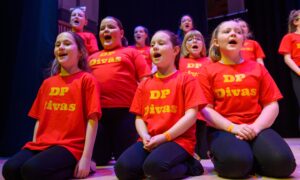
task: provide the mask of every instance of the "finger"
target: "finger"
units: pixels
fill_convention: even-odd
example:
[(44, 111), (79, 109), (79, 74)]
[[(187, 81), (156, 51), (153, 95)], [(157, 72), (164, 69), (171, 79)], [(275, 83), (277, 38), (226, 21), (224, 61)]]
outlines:
[(239, 136), (243, 138), (243, 140), (248, 140), (248, 135), (246, 134), (244, 130), (240, 130), (237, 134)]
[(244, 139), (242, 136), (238, 135), (236, 135), (236, 139), (237, 138), (241, 140), (245, 140)]
[(249, 140), (253, 140), (251, 139), (255, 138), (256, 134), (255, 136), (255, 133), (252, 128), (251, 128), (247, 126), (248, 127), (244, 127), (243, 130)]

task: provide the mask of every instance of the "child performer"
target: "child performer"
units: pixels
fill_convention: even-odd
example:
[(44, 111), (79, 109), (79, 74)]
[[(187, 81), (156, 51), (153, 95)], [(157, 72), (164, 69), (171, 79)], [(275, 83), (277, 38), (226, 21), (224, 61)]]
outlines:
[(82, 7), (78, 7), (72, 8), (70, 9), (71, 13), (70, 22), (72, 28), (71, 29), (72, 31), (77, 33), (84, 41), (84, 43), (88, 52), (88, 55), (90, 55), (94, 53), (99, 50), (96, 38), (94, 34), (90, 32), (85, 32), (84, 29), (88, 22), (86, 15), (86, 7), (84, 6), (80, 6)]
[(191, 175), (202, 175), (203, 169), (199, 161), (195, 160), (193, 156), (195, 144), (195, 128), (196, 116), (199, 109), (206, 105), (206, 100), (203, 98), (201, 90), (196, 79), (189, 75), (177, 71), (178, 62), (180, 55), (180, 49), (179, 42), (176, 35), (169, 31), (163, 30), (155, 33), (151, 41), (151, 55), (153, 63), (157, 66), (158, 71), (154, 74), (152, 78), (147, 79), (140, 84), (137, 90), (130, 110), (136, 114), (136, 127), (140, 137), (139, 141), (127, 149), (119, 158), (115, 166), (115, 170), (116, 174), (119, 179), (140, 179), (146, 176), (155, 179), (179, 179)]
[(293, 85), (293, 87), (298, 103), (298, 111), (299, 115), (298, 118), (299, 130), (300, 128), (300, 10), (294, 10), (290, 12), (289, 19), (288, 24), (289, 22), (288, 31), (289, 33), (284, 36), (282, 40), (278, 52), (284, 56), (284, 60), (287, 66), (290, 68), (291, 72), (291, 77)]
[(88, 61), (92, 71), (92, 73), (100, 83), (101, 91), (101, 103), (103, 115), (100, 122), (93, 155), (93, 159), (96, 161), (97, 165), (106, 165), (113, 157), (116, 161), (124, 150), (137, 141), (137, 133), (134, 124), (135, 115), (129, 112), (129, 108), (132, 102), (138, 83), (151, 74), (151, 73), (142, 54), (135, 49), (126, 47), (127, 42), (124, 36), (124, 30), (120, 21), (114, 17), (108, 16), (101, 21), (99, 33), (100, 40), (104, 49), (90, 56)]
[(263, 65), (264, 65), (264, 61), (265, 55), (263, 51), (263, 50), (258, 42), (252, 39), (250, 39), (252, 35), (252, 34), (249, 29), (249, 26), (247, 22), (241, 19), (235, 19), (235, 20), (241, 27), (243, 31), (244, 37), (245, 35), (245, 40), (243, 44), (243, 46), (241, 50), (241, 55), (243, 59), (248, 60), (252, 60), (262, 64)]
[[(200, 32), (196, 30), (191, 30), (185, 35), (181, 48), (181, 53), (182, 57), (179, 62), (179, 70), (180, 70), (197, 78), (200, 71), (202, 67), (211, 62), (209, 58), (206, 55), (206, 50), (204, 38)], [(197, 113), (196, 130), (196, 137), (197, 141), (195, 149), (196, 153), (203, 159), (207, 158), (208, 145), (207, 142), (207, 129), (205, 120), (203, 116), (200, 111)]]
[(82, 39), (76, 34), (72, 32), (63, 32), (57, 36), (54, 49), (55, 59), (51, 68), (52, 76), (45, 80), (41, 86), (28, 116), (37, 119), (34, 131), (33, 140), (25, 144), (21, 151), (8, 160), (3, 167), (3, 175), (5, 179), (69, 179), (73, 177), (80, 178), (87, 177), (90, 171), (92, 153), (98, 125), (98, 120), (101, 115), (99, 96), (99, 89), (97, 80), (87, 72), (87, 53)]
[(232, 20), (223, 22), (215, 29), (212, 35), (210, 51), (210, 58), (215, 62), (203, 67), (199, 75), (201, 87), (209, 103), (202, 111), (208, 123), (213, 127), (210, 131), (209, 135), (210, 145), (210, 150), (213, 164), (218, 175), (225, 178), (245, 178), (254, 172), (258, 173), (263, 176), (281, 178), (288, 177), (294, 170), (296, 166), (295, 159), (291, 150), (287, 144), (274, 130), (270, 129), (276, 118), (279, 112), (278, 100), (282, 98), (281, 94), (273, 79), (264, 66), (258, 63), (241, 58), (240, 53), (244, 39), (241, 27), (237, 22)]

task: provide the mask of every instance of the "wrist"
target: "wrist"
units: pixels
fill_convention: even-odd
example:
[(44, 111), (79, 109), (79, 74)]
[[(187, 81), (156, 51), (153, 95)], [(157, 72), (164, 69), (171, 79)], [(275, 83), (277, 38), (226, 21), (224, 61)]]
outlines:
[(142, 139), (146, 139), (146, 140), (150, 139), (150, 135), (147, 133), (143, 133), (141, 136)]
[(300, 71), (299, 72), (298, 70), (297, 75), (300, 76)]
[(234, 125), (235, 124), (231, 123), (227, 126), (226, 130), (227, 132), (232, 133), (233, 133)]
[(169, 132), (167, 131), (163, 133), (164, 136), (167, 141), (171, 141), (172, 139), (172, 138)]

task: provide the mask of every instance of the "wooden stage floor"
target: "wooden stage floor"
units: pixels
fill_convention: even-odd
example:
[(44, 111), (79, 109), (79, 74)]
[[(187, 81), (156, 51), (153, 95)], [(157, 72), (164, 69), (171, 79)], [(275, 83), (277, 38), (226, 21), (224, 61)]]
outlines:
[[(287, 138), (289, 139), (285, 139), (290, 146), (294, 154), (296, 159), (297, 167), (296, 169), (290, 178), (286, 178), (286, 180), (300, 180), (300, 138)], [(113, 165), (108, 165), (110, 166), (98, 166), (97, 169), (96, 173), (95, 173), (87, 178), (85, 179), (88, 180), (117, 180), (113, 170)], [(204, 166), (205, 170), (204, 174), (200, 176), (197, 176), (186, 178), (186, 180), (222, 180), (223, 178), (218, 177), (215, 172), (212, 164), (210, 160), (201, 160), (201, 164)], [(249, 178), (247, 179), (260, 180), (273, 180), (276, 178), (271, 178), (259, 176), (260, 175), (256, 175)], [(3, 180), (2, 173), (2, 166), (6, 159), (0, 158), (0, 170), (1, 174), (0, 176), (0, 180)]]

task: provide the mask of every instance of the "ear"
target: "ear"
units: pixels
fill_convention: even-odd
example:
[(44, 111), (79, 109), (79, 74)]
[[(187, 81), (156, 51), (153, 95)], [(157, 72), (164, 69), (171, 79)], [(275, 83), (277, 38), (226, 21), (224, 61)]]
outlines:
[(219, 43), (218, 43), (217, 39), (214, 39), (213, 41), (213, 45), (215, 45), (215, 46), (219, 47)]
[(180, 47), (179, 46), (175, 46), (174, 48), (174, 52), (177, 56), (178, 53), (180, 53)]
[(124, 36), (124, 30), (120, 30), (121, 38), (125, 37)]

